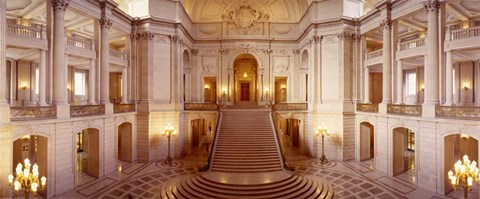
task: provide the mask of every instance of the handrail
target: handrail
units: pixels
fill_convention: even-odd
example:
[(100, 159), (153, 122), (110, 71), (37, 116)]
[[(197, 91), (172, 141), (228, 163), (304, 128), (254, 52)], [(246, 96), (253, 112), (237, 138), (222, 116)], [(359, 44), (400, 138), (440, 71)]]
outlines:
[(218, 135), (220, 131), (220, 124), (222, 120), (222, 115), (221, 111), (217, 111), (219, 112), (218, 120), (217, 118), (216, 130), (210, 152), (208, 159), (208, 160), (207, 164), (203, 166), (203, 167), (198, 170), (201, 171), (201, 172), (210, 170), (211, 165), (213, 161), (213, 157), (215, 153), (216, 149), (215, 148), (215, 144), (217, 143), (218, 139)]
[(368, 52), (366, 53), (365, 56), (366, 59), (371, 59), (377, 57), (379, 57), (383, 55), (383, 49), (379, 49), (374, 51)]
[(113, 49), (109, 49), (109, 53), (111, 56), (126, 60), (127, 59), (126, 52), (120, 51)]
[(399, 43), (400, 51), (402, 50), (406, 50), (420, 47), (425, 46), (425, 38), (418, 38), (416, 39), (407, 41)]
[(43, 32), (41, 27), (33, 27), (20, 25), (12, 24), (8, 24), (6, 29), (6, 33), (9, 35), (14, 35), (33, 38), (39, 39), (43, 39), (42, 35), (42, 31)]
[(281, 158), (281, 162), (284, 168), (285, 169), (289, 171), (294, 171), (294, 170), (291, 166), (286, 163), (286, 158), (285, 158), (281, 143), (276, 130), (277, 128), (276, 124), (273, 120), (273, 114), (274, 114), (273, 110), (273, 106), (272, 105), (272, 109), (270, 114), (269, 115), (272, 127), (273, 127), (273, 131), (275, 138), (277, 141), (277, 146), (280, 152)]
[(480, 27), (478, 26), (474, 27), (472, 27), (463, 29), (453, 30), (447, 30), (446, 37), (446, 39), (451, 41), (455, 40), (459, 40), (464, 39), (475, 37), (480, 37)]

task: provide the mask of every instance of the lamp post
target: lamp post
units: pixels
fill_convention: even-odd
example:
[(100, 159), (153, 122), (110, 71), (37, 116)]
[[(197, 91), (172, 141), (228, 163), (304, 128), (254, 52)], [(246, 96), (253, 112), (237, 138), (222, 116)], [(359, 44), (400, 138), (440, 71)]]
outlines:
[(322, 153), (320, 159), (319, 159), (321, 164), (323, 164), (328, 163), (328, 159), (326, 157), (324, 153), (324, 137), (329, 135), (328, 130), (328, 128), (323, 124), (321, 124), (320, 126), (319, 124), (316, 135), (317, 137), (321, 135), (322, 139)]
[(452, 187), (455, 191), (459, 186), (461, 182), (463, 185), (464, 198), (468, 198), (468, 193), (472, 188), (474, 180), (478, 184), (480, 184), (479, 168), (477, 167), (477, 163), (476, 161), (470, 162), (468, 155), (464, 155), (463, 158), (463, 163), (459, 159), (454, 165), (454, 173), (451, 169), (448, 173), (448, 177), (452, 186)]
[(175, 132), (174, 126), (169, 123), (166, 127), (165, 125), (164, 133), (163, 131), (162, 135), (167, 137), (168, 139), (168, 153), (166, 161), (165, 161), (167, 165), (171, 166), (173, 159), (171, 158), (170, 147), (170, 140), (171, 136), (175, 136), (176, 134), (176, 130)]
[(18, 195), (19, 191), (23, 188), (25, 193), (25, 198), (29, 198), (29, 194), (31, 191), (34, 198), (38, 190), (38, 189), (43, 190), (46, 188), (46, 177), (44, 176), (39, 179), (38, 165), (35, 163), (31, 169), (30, 159), (26, 158), (23, 165), (20, 163), (17, 164), (16, 171), (16, 177), (12, 173), (8, 177), (9, 187), (12, 187), (12, 184), (16, 195)]

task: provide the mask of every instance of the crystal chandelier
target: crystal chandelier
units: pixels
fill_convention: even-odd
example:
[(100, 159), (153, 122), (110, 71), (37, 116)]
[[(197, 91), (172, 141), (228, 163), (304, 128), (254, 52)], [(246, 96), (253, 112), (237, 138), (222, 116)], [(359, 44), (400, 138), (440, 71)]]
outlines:
[(452, 186), (454, 190), (458, 188), (460, 184), (463, 184), (464, 198), (468, 198), (468, 190), (469, 192), (472, 188), (473, 184), (474, 181), (480, 184), (479, 179), (479, 168), (477, 167), (477, 163), (476, 161), (470, 162), (468, 155), (464, 155), (463, 158), (463, 163), (459, 159), (454, 165), (454, 173), (451, 169), (448, 173), (448, 177)]
[(44, 176), (39, 179), (38, 165), (35, 163), (31, 169), (30, 159), (26, 158), (23, 165), (20, 163), (17, 164), (16, 171), (16, 176), (10, 174), (8, 177), (9, 187), (13, 187), (17, 196), (19, 192), (23, 187), (25, 193), (25, 197), (28, 198), (29, 196), (29, 192), (32, 192), (32, 195), (35, 196), (38, 190), (44, 190), (46, 187), (46, 177)]

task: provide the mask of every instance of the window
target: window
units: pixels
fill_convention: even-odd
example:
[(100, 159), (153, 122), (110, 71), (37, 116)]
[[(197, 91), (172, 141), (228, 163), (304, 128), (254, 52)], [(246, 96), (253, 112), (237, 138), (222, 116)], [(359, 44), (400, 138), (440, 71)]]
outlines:
[(74, 77), (75, 78), (74, 81), (75, 85), (74, 86), (74, 91), (75, 95), (85, 95), (86, 91), (85, 87), (86, 87), (85, 77), (85, 73), (79, 72), (75, 72)]
[(36, 68), (35, 73), (35, 94), (38, 95), (39, 93), (39, 68)]
[(407, 73), (406, 76), (406, 91), (407, 95), (416, 95), (416, 73)]

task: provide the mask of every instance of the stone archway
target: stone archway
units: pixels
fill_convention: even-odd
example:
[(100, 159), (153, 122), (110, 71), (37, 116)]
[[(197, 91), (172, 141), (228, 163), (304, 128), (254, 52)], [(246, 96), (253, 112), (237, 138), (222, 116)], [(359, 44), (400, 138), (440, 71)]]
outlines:
[[(258, 81), (257, 76), (258, 62), (256, 58), (251, 54), (246, 53), (238, 54), (233, 63), (234, 73), (234, 102), (253, 102), (258, 101)], [(229, 99), (223, 99), (226, 101)]]

